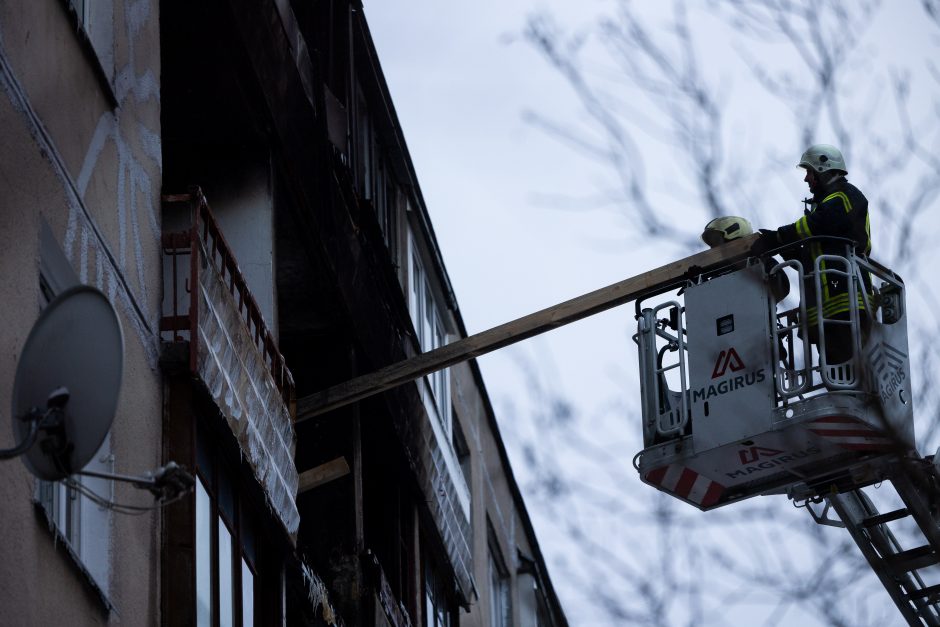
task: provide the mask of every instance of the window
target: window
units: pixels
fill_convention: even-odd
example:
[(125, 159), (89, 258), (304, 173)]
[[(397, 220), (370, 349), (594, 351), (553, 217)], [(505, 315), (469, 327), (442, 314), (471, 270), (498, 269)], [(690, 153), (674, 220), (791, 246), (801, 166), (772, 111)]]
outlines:
[(391, 264), (398, 266), (398, 232), (398, 210), (401, 195), (392, 172), (384, 155), (376, 145), (375, 156), (375, 169), (376, 175), (374, 195), (374, 202), (377, 220), (389, 253)]
[(364, 94), (361, 87), (357, 85), (357, 126), (356, 130), (357, 136), (356, 146), (358, 154), (356, 158), (359, 192), (363, 199), (373, 199), (373, 180), (374, 176), (373, 157), (373, 132), (372, 125)]
[(397, 268), (399, 263), (398, 256), (398, 239), (399, 207), (402, 206), (401, 199), (402, 195), (390, 174), (386, 180), (385, 207), (384, 213), (380, 217), (380, 221), (383, 227), (383, 232), (390, 256), (392, 264)]
[[(410, 246), (410, 277), (409, 306), (421, 351), (428, 352), (447, 344), (447, 333), (427, 273), (421, 260), (413, 236), (409, 236)], [(451, 424), (448, 370), (442, 369), (428, 376), (425, 380), (430, 389), (434, 409), (447, 437), (451, 436)]]
[(370, 112), (362, 86), (357, 86), (356, 146), (355, 163), (356, 181), (360, 198), (371, 201), (381, 233), (390, 253), (392, 263), (397, 265), (398, 235), (397, 231), (398, 219), (397, 213), (400, 193)]
[[(107, 597), (110, 575), (110, 511), (99, 506), (63, 483), (37, 480), (36, 501), (45, 513), (57, 536), (67, 544), (70, 553), (98, 590), (105, 604), (111, 607)], [(43, 221), (40, 232), (40, 304), (44, 307), (58, 294), (69, 287), (79, 284), (79, 280), (47, 224)], [(86, 468), (93, 471), (108, 473), (113, 471), (109, 434)], [(104, 479), (87, 477), (73, 478), (97, 494), (108, 497), (111, 493), (113, 483)]]
[(236, 473), (216, 454), (209, 450), (205, 435), (200, 430), (197, 468), (195, 537), (196, 585), (196, 623), (198, 627), (218, 625), (223, 627), (256, 625), (255, 599), (256, 571), (254, 526), (250, 513), (241, 501)]
[[(110, 511), (96, 504), (64, 483), (37, 480), (37, 500), (59, 537), (67, 543), (71, 552), (103, 596), (106, 604), (110, 575)], [(107, 473), (113, 472), (109, 433), (99, 450), (84, 469)], [(87, 477), (72, 477), (72, 481), (79, 483), (98, 495), (111, 499), (112, 483), (106, 479)]]
[(534, 561), (519, 550), (517, 554), (519, 566), (516, 572), (516, 579), (519, 622), (519, 627), (535, 627), (551, 625), (548, 611), (544, 597), (539, 588), (537, 577), (537, 567)]
[(509, 575), (500, 551), (491, 526), (489, 526), (489, 533), (488, 572), (490, 588), (490, 620), (489, 624), (493, 627), (508, 627), (511, 623), (511, 610), (509, 580)]
[[(459, 423), (452, 428), (452, 445), (465, 480), (469, 487), (471, 483), (471, 461), (470, 450), (459, 424)], [(452, 416), (457, 414), (452, 408)]]
[(374, 160), (375, 179), (374, 183), (373, 200), (374, 208), (379, 226), (385, 240), (388, 241), (387, 226), (387, 193), (386, 184), (388, 175), (385, 161), (380, 151), (380, 147), (375, 145)]
[(40, 503), (57, 529), (68, 542), (77, 555), (80, 550), (80, 515), (81, 511), (79, 493), (59, 482), (40, 481), (38, 486), (39, 498)]
[(113, 101), (114, 97), (113, 83), (115, 74), (114, 45), (114, 21), (113, 0), (63, 0), (69, 9), (76, 24), (79, 37), (92, 62), (96, 66), (94, 70), (103, 80), (109, 96)]
[(426, 282), (422, 265), (417, 256), (417, 251), (413, 251), (411, 255), (410, 262), (411, 271), (409, 273), (410, 277), (409, 308), (417, 335), (418, 344), (423, 349), (426, 343), (424, 336), (424, 326), (422, 322), (423, 314), (423, 300), (424, 286)]
[(425, 627), (449, 627), (453, 624), (451, 620), (451, 613), (447, 606), (444, 582), (438, 570), (429, 558), (425, 563)]
[(202, 480), (197, 477), (195, 490), (196, 510), (196, 550), (195, 554), (196, 572), (197, 626), (211, 626), (213, 604), (212, 593), (212, 561), (211, 506), (208, 492)]
[[(437, 371), (431, 375), (435, 404), (442, 423), (449, 436), (452, 425), (450, 418), (450, 411), (449, 388), (447, 378), (448, 373), (446, 369)], [(446, 344), (446, 333), (437, 309), (429, 313), (433, 323), (433, 336), (432, 349), (440, 348)]]

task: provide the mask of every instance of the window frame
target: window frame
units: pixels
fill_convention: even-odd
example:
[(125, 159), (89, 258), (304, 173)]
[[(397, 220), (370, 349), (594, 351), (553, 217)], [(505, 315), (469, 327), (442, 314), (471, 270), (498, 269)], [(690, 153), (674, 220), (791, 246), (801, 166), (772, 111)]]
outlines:
[(423, 561), (423, 575), (422, 579), (423, 597), (423, 627), (456, 627), (457, 622), (454, 618), (450, 600), (447, 598), (446, 587), (440, 576), (440, 570), (430, 556), (426, 555)]
[[(472, 458), (469, 444), (458, 421), (455, 420), (451, 438), (452, 446), (466, 483), (469, 489), (472, 482)], [(451, 412), (455, 419), (457, 415), (456, 409), (452, 407)]]
[[(250, 507), (240, 488), (242, 481), (239, 469), (224, 459), (221, 451), (209, 443), (208, 434), (200, 427), (196, 434), (198, 451), (196, 464), (197, 498), (200, 485), (209, 497), (208, 525), (210, 547), (209, 554), (209, 627), (223, 627), (226, 623), (222, 623), (221, 556), (221, 530), (223, 525), (229, 536), (229, 573), (231, 585), (231, 625), (259, 625), (259, 582), (256, 549), (257, 525), (250, 513)], [(193, 521), (194, 529), (194, 599), (197, 604), (195, 618), (198, 622), (198, 605), (200, 585), (205, 583), (199, 576), (199, 524), (198, 513), (194, 507)], [(252, 575), (251, 592), (253, 616), (247, 624), (244, 616), (245, 602), (243, 574), (245, 564)], [(231, 499), (231, 512), (226, 511), (225, 498)], [(246, 543), (250, 538), (251, 544), (250, 548)]]
[[(407, 280), (405, 284), (408, 290), (407, 303), (416, 335), (415, 339), (419, 349), (426, 352), (437, 348), (436, 344), (442, 339), (445, 345), (449, 339), (449, 333), (444, 312), (439, 306), (441, 299), (426, 269), (425, 258), (412, 226), (408, 224), (406, 230)], [(455, 425), (456, 415), (453, 409), (450, 368), (445, 368), (419, 379), (416, 383), (434, 432), (434, 437), (441, 451), (448, 474), (457, 489), (457, 496), (463, 513), (470, 522), (472, 496), (469, 483), (459, 464), (453, 441), (453, 430), (461, 427)], [(437, 322), (425, 324), (428, 312), (437, 317)], [(435, 340), (436, 328), (440, 328), (441, 334)], [(433, 302), (431, 309), (426, 304), (431, 298)]]
[[(115, 55), (114, 0), (60, 0), (67, 13), (85, 56), (101, 86), (105, 96), (112, 108), (116, 108), (118, 104), (115, 87), (116, 65)], [(100, 30), (95, 26), (104, 15), (110, 16), (110, 26), (104, 26), (105, 30)], [(102, 40), (105, 35), (107, 40)]]
[(487, 525), (488, 529), (487, 574), (490, 586), (490, 593), (489, 614), (491, 627), (510, 627), (512, 623), (512, 578), (493, 528), (492, 523), (488, 521)]
[[(429, 352), (449, 343), (449, 333), (436, 295), (415, 237), (409, 227), (408, 243), (409, 267), (409, 292), (408, 305), (417, 337), (417, 343), (422, 352)], [(420, 379), (424, 389), (430, 397), (430, 406), (444, 432), (446, 439), (450, 442), (453, 426), (453, 418), (450, 399), (450, 368), (443, 368)]]
[(356, 176), (361, 197), (366, 200), (374, 199), (373, 186), (375, 180), (374, 157), (375, 148), (374, 135), (374, 126), (370, 114), (365, 93), (361, 85), (356, 83), (356, 92), (355, 131), (356, 135), (354, 160)]
[(359, 196), (371, 204), (381, 233), (388, 250), (391, 263), (397, 267), (398, 263), (398, 212), (402, 194), (394, 173), (375, 121), (372, 116), (365, 91), (361, 84), (357, 83), (356, 90), (355, 130), (353, 163), (356, 185)]

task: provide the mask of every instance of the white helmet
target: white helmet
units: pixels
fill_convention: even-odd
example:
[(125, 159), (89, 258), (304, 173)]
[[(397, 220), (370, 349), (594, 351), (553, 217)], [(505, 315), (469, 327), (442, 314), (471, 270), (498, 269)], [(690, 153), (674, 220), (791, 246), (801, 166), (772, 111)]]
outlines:
[(712, 247), (752, 234), (753, 230), (748, 220), (744, 218), (736, 216), (724, 216), (712, 220), (706, 225), (701, 237), (704, 243)]
[(802, 167), (811, 169), (818, 173), (834, 170), (838, 171), (844, 174), (847, 172), (843, 156), (840, 150), (834, 146), (826, 144), (816, 144), (809, 147), (803, 154), (797, 167)]

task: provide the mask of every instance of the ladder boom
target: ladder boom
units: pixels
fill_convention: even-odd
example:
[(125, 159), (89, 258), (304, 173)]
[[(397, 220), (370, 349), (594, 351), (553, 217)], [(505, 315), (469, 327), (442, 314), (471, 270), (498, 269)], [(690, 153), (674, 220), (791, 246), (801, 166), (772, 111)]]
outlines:
[(376, 371), (301, 398), (297, 402), (296, 422), (300, 422), (409, 382), (432, 373), (637, 299), (660, 287), (680, 280), (691, 271), (703, 271), (729, 264), (746, 257), (758, 235), (752, 235), (690, 256), (570, 300), (547, 308), (433, 350), (387, 366)]
[[(888, 477), (905, 508), (880, 514), (866, 493), (861, 488), (827, 496), (852, 538), (909, 625), (940, 627), (940, 585), (926, 583), (922, 576), (924, 569), (935, 568), (940, 562), (940, 530), (935, 513), (938, 494), (936, 489), (938, 476), (935, 468), (929, 460), (906, 456), (900, 458)], [(909, 518), (916, 524), (918, 546), (905, 550), (888, 524)]]

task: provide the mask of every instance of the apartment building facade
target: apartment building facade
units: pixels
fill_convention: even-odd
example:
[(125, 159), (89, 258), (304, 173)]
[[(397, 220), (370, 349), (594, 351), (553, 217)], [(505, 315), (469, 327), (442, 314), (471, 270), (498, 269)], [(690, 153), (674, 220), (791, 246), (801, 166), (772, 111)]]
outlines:
[[(12, 609), (13, 624), (100, 623), (207, 625), (567, 625), (513, 475), (479, 368), (471, 361), (327, 414), (310, 416), (310, 394), (467, 335), (366, 22), (367, 10), (356, 0), (211, 0), (195, 3), (119, 0), (43, 0), (0, 4), (0, 134), (0, 290), (8, 323), (1, 332), (0, 395), (9, 399), (18, 353), (41, 309), (72, 283), (94, 284), (112, 301), (124, 329), (125, 377), (112, 430), (92, 464), (104, 473), (139, 474), (173, 460), (192, 471), (195, 490), (178, 502), (129, 516), (100, 507), (68, 485), (38, 482), (18, 462), (0, 462), (5, 505), (0, 512), (0, 606)], [(85, 477), (79, 481), (114, 503), (147, 505), (149, 496), (124, 483)]]

